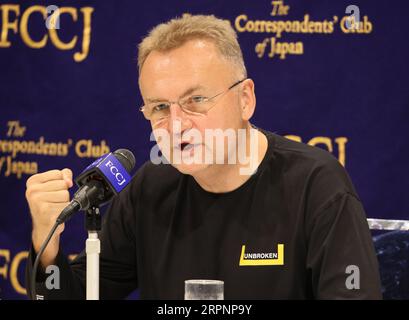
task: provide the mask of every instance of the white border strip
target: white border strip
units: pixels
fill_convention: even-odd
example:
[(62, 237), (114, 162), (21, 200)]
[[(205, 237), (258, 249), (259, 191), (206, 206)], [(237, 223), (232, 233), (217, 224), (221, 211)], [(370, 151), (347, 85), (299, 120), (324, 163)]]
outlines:
[(370, 229), (375, 230), (403, 230), (408, 231), (409, 229), (409, 220), (400, 220), (380, 219), (375, 219), (369, 218), (371, 219), (367, 219), (368, 223)]

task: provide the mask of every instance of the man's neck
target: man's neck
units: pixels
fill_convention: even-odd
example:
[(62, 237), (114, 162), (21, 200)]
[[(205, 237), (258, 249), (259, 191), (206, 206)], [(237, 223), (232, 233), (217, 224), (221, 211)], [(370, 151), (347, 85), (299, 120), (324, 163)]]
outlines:
[(246, 182), (251, 176), (251, 174), (241, 174), (240, 169), (247, 169), (252, 162), (256, 170), (264, 158), (267, 150), (268, 144), (267, 138), (261, 131), (257, 130), (255, 139), (257, 139), (258, 146), (256, 154), (251, 154), (250, 141), (250, 132), (251, 126), (249, 125), (246, 136), (246, 151), (247, 159), (250, 159), (250, 163), (246, 164), (242, 164), (238, 161), (234, 164), (215, 164), (198, 173), (193, 175), (193, 177), (200, 186), (206, 191), (216, 193), (223, 193), (232, 191), (238, 188)]

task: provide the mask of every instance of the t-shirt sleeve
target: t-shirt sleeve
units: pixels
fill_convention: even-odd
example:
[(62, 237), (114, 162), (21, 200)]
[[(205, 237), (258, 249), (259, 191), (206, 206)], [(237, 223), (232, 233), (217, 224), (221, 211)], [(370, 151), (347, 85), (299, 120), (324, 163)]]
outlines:
[[(61, 247), (56, 257), (54, 266), (49, 270), (43, 270), (41, 266), (38, 267), (36, 278), (36, 295), (35, 300), (49, 300), (72, 299), (80, 299), (83, 295), (81, 281), (78, 281), (75, 276), (75, 272), (72, 272), (68, 259), (64, 254)], [(33, 268), (36, 256), (36, 252), (31, 244), (25, 272), (26, 286), (29, 299), (34, 299), (31, 295), (31, 279), (33, 276)]]
[(311, 281), (311, 287), (314, 297), (318, 299), (382, 299), (378, 264), (371, 235), (362, 203), (357, 196), (348, 176), (342, 166), (332, 161), (328, 165), (321, 168), (315, 175), (315, 181), (311, 183), (310, 206), (307, 221), (307, 240), (308, 244), (307, 267)]

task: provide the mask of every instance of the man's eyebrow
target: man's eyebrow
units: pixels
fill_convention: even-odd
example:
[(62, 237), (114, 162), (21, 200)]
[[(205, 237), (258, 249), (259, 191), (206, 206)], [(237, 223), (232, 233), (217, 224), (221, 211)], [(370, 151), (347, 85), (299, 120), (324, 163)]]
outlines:
[[(198, 90), (203, 89), (205, 88), (201, 85), (197, 85), (189, 88), (180, 96), (179, 95), (179, 99), (183, 98), (193, 93)], [(167, 99), (161, 98), (148, 98), (145, 100), (149, 103), (157, 102), (161, 102), (168, 101)]]

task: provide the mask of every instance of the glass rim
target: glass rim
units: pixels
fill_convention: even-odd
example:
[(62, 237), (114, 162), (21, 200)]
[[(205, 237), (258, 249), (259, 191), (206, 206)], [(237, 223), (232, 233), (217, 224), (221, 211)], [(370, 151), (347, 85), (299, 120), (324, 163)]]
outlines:
[(224, 281), (220, 280), (204, 279), (188, 279), (190, 280), (185, 280), (185, 284), (197, 284), (204, 285), (211, 284), (216, 285), (224, 284)]

